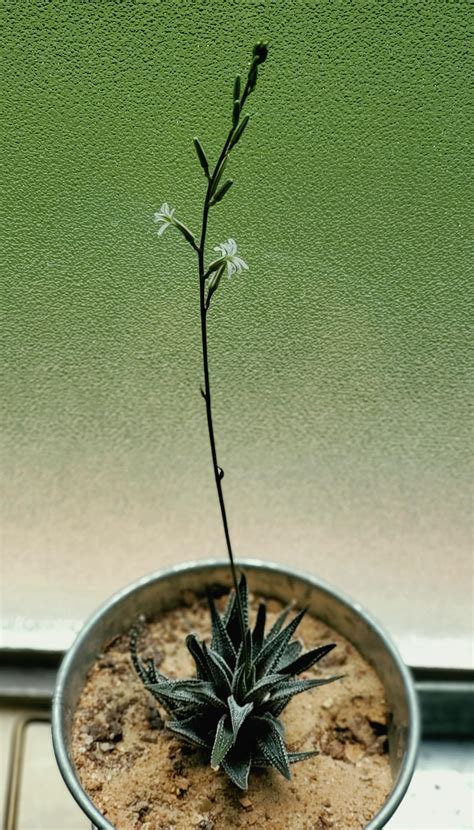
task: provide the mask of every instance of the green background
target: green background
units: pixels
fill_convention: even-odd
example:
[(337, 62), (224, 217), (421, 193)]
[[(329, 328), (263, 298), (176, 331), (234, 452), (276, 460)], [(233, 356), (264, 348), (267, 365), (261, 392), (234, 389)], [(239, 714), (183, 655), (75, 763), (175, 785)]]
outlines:
[(468, 163), (467, 2), (248, 2), (70, 2), (2, 3), (5, 67), (2, 76), (2, 152), (6, 185), (2, 207), (4, 372), (4, 480), (7, 629), (15, 616), (78, 618), (126, 581), (170, 562), (223, 553), (202, 403), (197, 278), (193, 253), (175, 232), (158, 239), (151, 217), (165, 199), (191, 228), (198, 229), (205, 182), (193, 151), (192, 136), (199, 135), (211, 159), (217, 156), (229, 125), (233, 76), (244, 69), (254, 40), (267, 37), (271, 53), (248, 105), (252, 121), (229, 167), (237, 184), (212, 216), (209, 240), (212, 245), (234, 235), (250, 272), (224, 283), (210, 315), (210, 345), (217, 439), (237, 554), (290, 562), (330, 579), (371, 606), (396, 634), (463, 637), (469, 623), (468, 429), (467, 403)]

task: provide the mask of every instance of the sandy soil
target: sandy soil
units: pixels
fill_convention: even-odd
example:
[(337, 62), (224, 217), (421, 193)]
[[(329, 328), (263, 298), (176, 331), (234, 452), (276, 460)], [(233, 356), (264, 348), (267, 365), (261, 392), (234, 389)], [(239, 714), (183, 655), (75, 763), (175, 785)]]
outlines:
[[(223, 772), (214, 772), (204, 762), (200, 752), (181, 743), (164, 729), (165, 712), (160, 712), (134, 672), (128, 652), (128, 637), (122, 635), (107, 645), (91, 669), (75, 715), (73, 733), (73, 755), (82, 784), (98, 808), (118, 830), (226, 830), (230, 828), (270, 828), (274, 830), (362, 830), (384, 802), (391, 788), (386, 736), (389, 717), (381, 683), (377, 675), (349, 642), (319, 621), (307, 616), (298, 630), (306, 648), (334, 641), (338, 646), (303, 677), (345, 674), (344, 679), (296, 697), (283, 713), (287, 747), (292, 751), (319, 749), (318, 756), (292, 766), (292, 779), (289, 783), (275, 771), (253, 770), (247, 793), (234, 788)], [(148, 624), (141, 638), (141, 656), (154, 656), (162, 672), (173, 677), (193, 676), (193, 663), (183, 641), (190, 631), (209, 638), (209, 615), (206, 602), (186, 594), (182, 606)], [(267, 600), (268, 625), (281, 607), (277, 600)]]

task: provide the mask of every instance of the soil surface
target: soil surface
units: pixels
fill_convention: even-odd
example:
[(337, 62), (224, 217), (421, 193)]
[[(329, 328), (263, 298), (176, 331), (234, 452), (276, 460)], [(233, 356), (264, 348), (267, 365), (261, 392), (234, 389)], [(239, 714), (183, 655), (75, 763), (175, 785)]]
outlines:
[[(392, 786), (386, 738), (389, 717), (382, 685), (375, 671), (344, 638), (308, 614), (298, 629), (306, 649), (334, 641), (338, 646), (303, 677), (345, 675), (343, 679), (297, 696), (282, 714), (289, 751), (320, 750), (318, 755), (292, 766), (292, 780), (288, 782), (275, 770), (252, 770), (247, 793), (235, 788), (222, 771), (215, 772), (204, 762), (201, 753), (172, 736), (164, 726), (165, 715), (134, 673), (129, 654), (128, 636), (123, 635), (110, 642), (91, 669), (74, 718), (72, 753), (83, 787), (99, 810), (119, 830), (227, 830), (231, 828), (269, 828), (273, 830), (362, 830), (383, 804)], [(207, 640), (211, 632), (207, 603), (186, 592), (182, 606), (157, 618), (146, 626), (141, 637), (140, 652), (143, 659), (153, 657), (163, 673), (173, 678), (194, 676), (194, 665), (183, 641), (190, 631)], [(272, 623), (282, 604), (270, 598), (267, 602), (268, 626)], [(256, 609), (257, 598), (251, 597), (251, 608)]]

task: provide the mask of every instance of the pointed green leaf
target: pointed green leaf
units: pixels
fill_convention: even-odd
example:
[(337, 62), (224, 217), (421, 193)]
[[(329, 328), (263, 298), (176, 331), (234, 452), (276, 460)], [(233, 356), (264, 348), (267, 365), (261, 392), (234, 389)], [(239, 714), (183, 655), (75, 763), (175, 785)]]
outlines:
[(249, 680), (250, 678), (251, 672), (253, 665), (253, 648), (252, 633), (250, 629), (247, 629), (245, 638), (246, 646), (246, 656), (247, 660), (246, 667), (246, 679)]
[(326, 679), (315, 679), (288, 681), (288, 683), (283, 685), (274, 692), (268, 702), (268, 708), (276, 718), (278, 717), (294, 696), (310, 689), (329, 684), (343, 677), (344, 676), (334, 676)]
[(292, 637), (308, 609), (302, 609), (285, 628), (272, 639), (267, 640), (258, 657), (256, 663), (257, 671), (259, 676), (270, 671), (278, 662), (284, 650)]
[(243, 699), (246, 693), (245, 672), (245, 665), (242, 663), (236, 671), (233, 678), (232, 685), (232, 693), (234, 697), (239, 700)]
[(335, 676), (323, 679), (321, 678), (316, 678), (297, 680), (289, 680), (279, 686), (279, 687), (272, 696), (272, 700), (277, 700), (291, 693), (292, 696), (299, 694), (308, 690), (331, 683), (341, 678), (343, 676)]
[(233, 747), (227, 754), (222, 763), (222, 768), (234, 784), (242, 790), (248, 789), (248, 780), (251, 764), (251, 756), (249, 752), (244, 753), (237, 747)]
[(209, 595), (209, 602), (211, 614), (212, 626), (212, 637), (211, 646), (213, 650), (218, 652), (230, 667), (235, 664), (236, 652), (230, 637), (217, 611), (213, 598)]
[(231, 590), (229, 594), (225, 610), (222, 616), (222, 620), (225, 627), (227, 627), (227, 624), (232, 614), (233, 609), (236, 599), (235, 590)]
[(263, 732), (262, 737), (257, 740), (257, 751), (287, 779), (291, 779), (291, 773), (289, 768), (288, 755), (284, 743), (282, 735), (282, 725), (268, 713), (261, 718), (256, 718), (262, 726)]
[(234, 743), (234, 737), (232, 727), (229, 716), (227, 714), (222, 716), (218, 723), (211, 755), (211, 766), (214, 770), (218, 770), (224, 758)]
[(214, 682), (199, 680), (195, 681), (191, 680), (184, 680), (178, 681), (179, 685), (178, 692), (189, 692), (197, 703), (204, 701), (210, 706), (216, 708), (225, 709), (225, 699), (218, 695)]
[(253, 632), (253, 645), (255, 654), (258, 654), (263, 644), (266, 619), (266, 606), (264, 602), (260, 602), (259, 604), (256, 621)]
[(293, 607), (293, 603), (290, 603), (282, 610), (273, 624), (266, 636), (265, 641), (267, 642), (275, 637), (279, 633), (289, 614)]
[(243, 706), (241, 706), (236, 702), (234, 696), (229, 696), (227, 701), (229, 708), (234, 738), (235, 741), (240, 728), (253, 708), (253, 703), (248, 703)]
[(170, 714), (174, 714), (181, 708), (182, 704), (180, 701), (176, 701), (171, 699), (167, 697), (163, 697), (158, 693), (150, 689), (149, 690), (157, 702)]
[(147, 691), (149, 691), (160, 700), (169, 701), (172, 703), (193, 703), (194, 698), (191, 692), (187, 691), (186, 692), (173, 689), (172, 686), (161, 683), (156, 684), (146, 684)]
[(335, 648), (336, 644), (329, 644), (314, 649), (302, 655), (295, 660), (278, 670), (284, 673), (291, 675), (297, 675), (310, 668), (332, 650)]
[(272, 690), (278, 688), (282, 683), (287, 684), (288, 680), (286, 675), (270, 674), (263, 677), (251, 687), (245, 698), (245, 702), (262, 702), (265, 695), (272, 692)]
[(279, 734), (283, 741), (285, 731), (282, 722), (278, 719), (274, 717), (269, 713), (265, 713), (263, 716), (264, 720), (269, 722), (272, 726)]
[(236, 658), (236, 663), (235, 670), (239, 667), (243, 665), (244, 661), (244, 656), (243, 643), (241, 642), (239, 646)]
[(203, 646), (203, 650), (211, 672), (214, 686), (216, 691), (224, 697), (231, 693), (232, 673), (227, 665), (220, 655), (212, 649), (208, 649), (207, 645), (204, 642)]
[(298, 657), (301, 652), (303, 648), (301, 641), (297, 640), (292, 640), (287, 646), (281, 656), (277, 666), (279, 672), (282, 666), (288, 665), (292, 662)]
[[(241, 628), (239, 618), (239, 609), (236, 597), (234, 596), (232, 602), (228, 605), (230, 606), (228, 614), (225, 615), (225, 628), (237, 652), (242, 641)], [(243, 614), (245, 631), (248, 627), (248, 592), (247, 581), (244, 573), (242, 573), (238, 587), (240, 600)]]
[(192, 718), (187, 721), (169, 721), (164, 724), (171, 731), (183, 738), (188, 742), (196, 746), (203, 748), (210, 748), (209, 744), (197, 730)]
[(207, 665), (207, 663), (203, 653), (203, 648), (201, 643), (198, 639), (195, 634), (189, 634), (186, 638), (186, 645), (192, 656), (196, 665), (197, 676), (207, 680), (212, 680), (212, 675)]

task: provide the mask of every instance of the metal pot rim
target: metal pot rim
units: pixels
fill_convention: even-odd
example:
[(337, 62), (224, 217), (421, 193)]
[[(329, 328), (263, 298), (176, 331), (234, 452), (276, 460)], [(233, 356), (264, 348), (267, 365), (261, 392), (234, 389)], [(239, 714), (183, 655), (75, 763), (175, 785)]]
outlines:
[[(63, 660), (58, 673), (52, 705), (52, 734), (54, 751), (61, 774), (72, 795), (85, 814), (99, 827), (108, 830), (116, 830), (99, 812), (83, 789), (69, 755), (63, 722), (65, 690), (74, 671), (76, 657), (91, 631), (110, 610), (140, 588), (154, 581), (162, 581), (179, 573), (199, 570), (203, 572), (228, 565), (226, 560), (192, 560), (191, 561), (153, 572), (139, 579), (112, 595), (85, 623)], [(380, 625), (360, 604), (322, 580), (306, 572), (283, 565), (256, 559), (238, 560), (239, 567), (250, 571), (254, 570), (276, 572), (284, 576), (301, 581), (312, 587), (318, 588), (351, 610), (356, 612), (380, 639), (391, 656), (402, 679), (409, 719), (406, 748), (403, 761), (394, 786), (382, 807), (366, 827), (366, 830), (376, 830), (382, 828), (398, 807), (408, 787), (415, 768), (420, 736), (420, 716), (416, 693), (411, 675), (391, 639)]]

